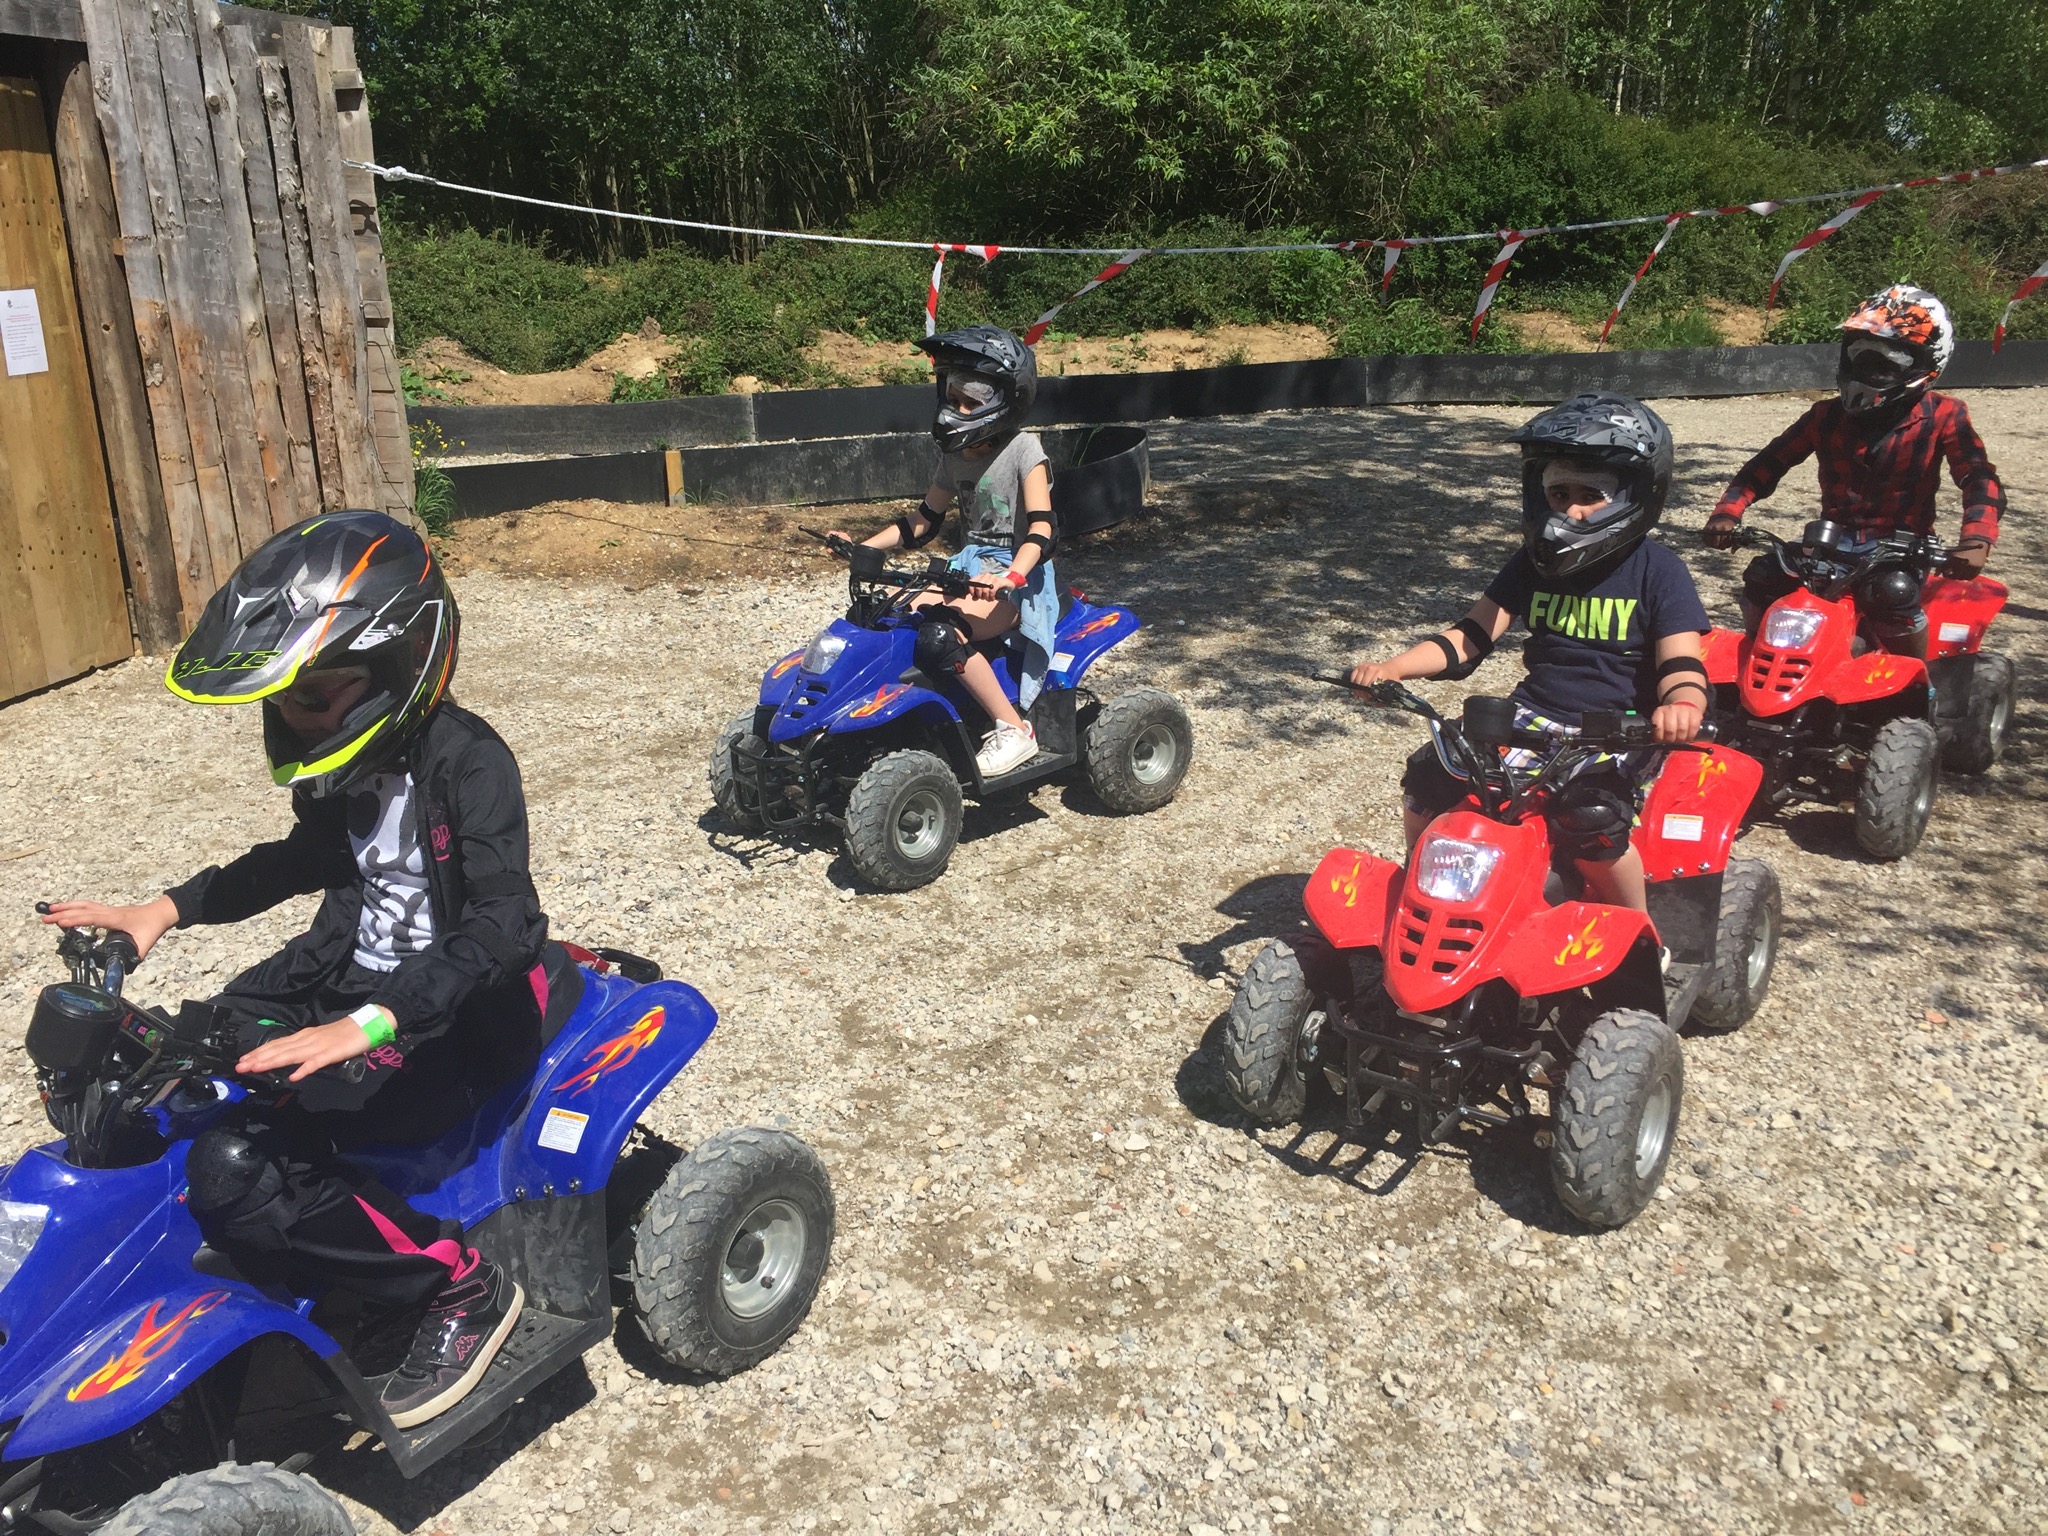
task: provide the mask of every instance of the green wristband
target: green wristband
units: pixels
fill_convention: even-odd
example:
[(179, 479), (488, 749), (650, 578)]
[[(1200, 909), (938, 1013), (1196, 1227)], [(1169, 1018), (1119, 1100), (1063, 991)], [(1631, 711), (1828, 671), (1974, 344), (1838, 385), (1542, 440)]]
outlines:
[(379, 1005), (370, 1004), (349, 1016), (364, 1033), (372, 1050), (393, 1044), (396, 1035), (395, 1020), (388, 1010)]

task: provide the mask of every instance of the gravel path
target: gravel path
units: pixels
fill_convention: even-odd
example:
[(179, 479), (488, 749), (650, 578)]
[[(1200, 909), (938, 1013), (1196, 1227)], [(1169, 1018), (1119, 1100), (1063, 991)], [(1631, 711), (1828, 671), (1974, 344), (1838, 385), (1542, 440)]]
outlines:
[[(1972, 398), (2016, 506), (1993, 567), (2015, 590), (1995, 642), (2019, 662), (2022, 703), (2004, 765), (1985, 780), (1946, 782), (1926, 843), (1901, 866), (1860, 863), (1843, 814), (1809, 809), (1747, 835), (1785, 884), (1786, 946), (1766, 1009), (1735, 1037), (1688, 1040), (1686, 1118), (1663, 1198), (1627, 1230), (1588, 1236), (1561, 1222), (1527, 1137), (1474, 1136), (1410, 1162), (1310, 1132), (1250, 1134), (1228, 1112), (1214, 1051), (1230, 984), (1267, 935), (1293, 925), (1305, 873), (1333, 841), (1398, 847), (1395, 774), (1414, 734), (1294, 680), (1310, 664), (1387, 647), (1458, 612), (1511, 545), (1508, 409), (1384, 409), (1168, 426), (1155, 433), (1160, 511), (1065, 562), (1074, 583), (1133, 604), (1150, 626), (1097, 676), (1103, 689), (1156, 680), (1194, 710), (1199, 760), (1178, 801), (1145, 819), (1106, 818), (1074, 787), (975, 812), (948, 877), (910, 896), (856, 894), (842, 857), (735, 838), (708, 808), (703, 756), (766, 662), (829, 619), (844, 591), (824, 573), (695, 593), (465, 576), (461, 697), (497, 724), (524, 762), (541, 893), (559, 935), (638, 948), (707, 991), (723, 1024), (648, 1123), (684, 1145), (722, 1126), (772, 1120), (809, 1138), (832, 1168), (843, 1226), (822, 1300), (789, 1347), (746, 1377), (705, 1387), (669, 1380), (626, 1332), (525, 1404), (503, 1436), (406, 1485), (367, 1447), (317, 1465), (370, 1532), (1055, 1531), (1421, 1533), (1492, 1530), (2023, 1532), (2046, 1526), (2048, 1072), (2041, 851), (2048, 826), (2048, 553), (2034, 510), (2048, 503), (2048, 391)], [(0, 991), (10, 1062), (0, 1086), (0, 1139), (22, 1145), (42, 1131), (18, 1031), (56, 965), (28, 903), (63, 892), (139, 897), (284, 826), (248, 715), (180, 706), (141, 661), (0, 712)], [(1669, 404), (1684, 471), (1672, 522), (1695, 527), (1724, 475), (1800, 406), (1770, 399)], [(202, 995), (305, 918), (285, 909), (240, 930), (175, 934), (140, 975), (139, 996)], [(1738, 566), (1671, 533), (1721, 616)], [(1809, 472), (1767, 508), (1769, 526), (1796, 530), (1812, 498)], [(1515, 663), (1502, 657), (1468, 686), (1505, 692)]]

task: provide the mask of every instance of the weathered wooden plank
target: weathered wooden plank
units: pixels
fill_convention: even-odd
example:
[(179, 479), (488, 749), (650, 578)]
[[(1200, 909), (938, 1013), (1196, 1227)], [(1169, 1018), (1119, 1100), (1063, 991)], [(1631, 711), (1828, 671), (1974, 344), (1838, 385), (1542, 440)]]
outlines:
[(287, 435), (292, 513), (294, 521), (315, 514), (322, 506), (287, 254), (259, 62), (254, 38), (246, 27), (227, 26), (222, 36), (235, 98), (236, 122), (244, 157), (251, 225), (269, 344)]
[(83, 19), (78, 0), (0, 0), (0, 34), (82, 43), (85, 39)]
[(383, 253), (375, 176), (355, 167), (376, 162), (367, 94), (356, 62), (352, 27), (336, 26), (331, 31), (333, 73), (336, 84), (337, 137), (343, 160), (343, 183), (351, 210), (372, 406), (372, 436), (381, 485), (383, 510), (410, 521), (414, 496), (411, 442), (404, 420), (403, 395), (390, 294)]
[[(201, 444), (217, 433), (207, 401), (205, 420), (196, 423), (189, 414), (155, 228), (154, 198), (141, 152), (140, 109), (130, 71), (119, 0), (82, 0), (95, 102), (113, 187), (123, 253), (123, 261), (164, 500), (176, 559), (183, 623), (192, 624), (217, 584), (206, 502), (211, 490), (201, 482)], [(209, 463), (208, 474), (219, 480), (217, 457)], [(231, 549), (219, 577), (233, 567)], [(220, 520), (231, 528), (231, 515)]]
[(367, 354), (362, 332), (362, 302), (334, 113), (329, 35), (324, 31), (308, 27), (285, 29), (283, 51), (298, 136), (301, 183), (322, 332), (334, 383), (334, 419), (348, 504), (374, 508), (380, 500), (371, 425)]
[(7, 611), (3, 640), (9, 693), (41, 687), (133, 653), (110, 502), (52, 152), (39, 87), (31, 78), (0, 78), (0, 274), (36, 295), (47, 366), (40, 371), (11, 376), (0, 370), (0, 452), (6, 483), (0, 498), (0, 603)]
[(218, 10), (214, 0), (191, 0), (191, 14), (205, 105), (211, 127), (225, 241), (221, 256), (231, 293), (254, 420), (271, 530), (283, 529), (303, 516), (291, 481), (290, 446), (270, 344), (254, 235), (236, 91), (230, 78)]
[(232, 238), (219, 168), (216, 162), (206, 91), (200, 71), (194, 27), (186, 0), (155, 0), (151, 13), (174, 163), (182, 205), (186, 238), (164, 254), (174, 305), (182, 292), (199, 339), (199, 351), (220, 426), (240, 553), (248, 554), (272, 533), (271, 493), (241, 330)]
[(100, 131), (95, 117), (89, 65), (80, 52), (53, 68), (58, 103), (53, 145), (86, 344), (137, 634), (144, 651), (156, 654), (178, 644), (185, 630), (176, 558), (159, 470), (130, 299), (116, 249), (118, 218)]
[(265, 56), (257, 60), (268, 121), (292, 304), (306, 387), (312, 447), (318, 471), (322, 505), (331, 510), (349, 505), (339, 435), (336, 428), (333, 381), (313, 275), (298, 158), (298, 145), (293, 108), (282, 61)]

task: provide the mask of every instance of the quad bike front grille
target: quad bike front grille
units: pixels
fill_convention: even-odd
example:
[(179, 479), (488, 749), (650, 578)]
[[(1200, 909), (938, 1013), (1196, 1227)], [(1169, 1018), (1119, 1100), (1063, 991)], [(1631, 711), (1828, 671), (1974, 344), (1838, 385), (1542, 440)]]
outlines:
[(1752, 691), (1769, 692), (1788, 697), (1805, 681), (1813, 665), (1811, 657), (1787, 654), (1759, 647), (1752, 651), (1747, 685)]
[(829, 683), (824, 678), (805, 675), (802, 691), (789, 698), (783, 706), (784, 713), (791, 719), (800, 719), (830, 692)]
[(1405, 900), (1398, 914), (1395, 933), (1396, 961), (1405, 965), (1423, 967), (1438, 975), (1451, 975), (1463, 966), (1485, 936), (1485, 922), (1470, 916), (1440, 914), (1440, 910)]

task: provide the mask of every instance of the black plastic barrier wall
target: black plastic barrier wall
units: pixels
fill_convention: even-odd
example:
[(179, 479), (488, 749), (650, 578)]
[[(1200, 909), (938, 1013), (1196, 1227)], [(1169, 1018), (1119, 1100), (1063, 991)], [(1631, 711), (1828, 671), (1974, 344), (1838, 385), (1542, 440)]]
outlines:
[[(464, 515), (487, 515), (566, 498), (660, 502), (671, 494), (664, 451), (679, 450), (684, 499), (742, 505), (799, 504), (917, 496), (931, 469), (929, 386), (794, 391), (588, 406), (414, 407), (413, 424), (433, 424), (457, 455), (524, 455), (528, 462), (448, 467)], [(1833, 388), (1837, 349), (1823, 344), (1634, 352), (1339, 358), (1152, 373), (1042, 378), (1034, 424), (1101, 424), (1395, 404), (1550, 403), (1586, 389), (1605, 388), (1646, 398), (1715, 397)], [(1964, 341), (1943, 380), (1944, 388), (2048, 386), (2048, 341), (2011, 341), (1994, 357), (1987, 341)]]

